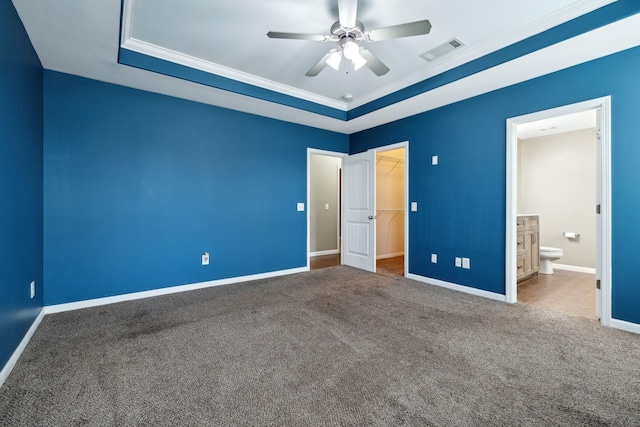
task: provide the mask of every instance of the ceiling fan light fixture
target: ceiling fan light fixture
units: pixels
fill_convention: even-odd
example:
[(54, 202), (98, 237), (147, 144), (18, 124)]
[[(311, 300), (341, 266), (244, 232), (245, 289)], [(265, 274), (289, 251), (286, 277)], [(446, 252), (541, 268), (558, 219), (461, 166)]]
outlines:
[(359, 52), (352, 60), (354, 68), (356, 71), (363, 67), (367, 62), (366, 59), (361, 56)]
[(339, 51), (335, 50), (329, 57), (326, 61), (327, 66), (328, 65), (332, 68), (337, 71), (339, 69), (342, 57), (342, 56)]
[(355, 57), (359, 56), (359, 52), (360, 48), (356, 42), (350, 39), (343, 44), (343, 53), (345, 57), (346, 58), (350, 60), (354, 60)]

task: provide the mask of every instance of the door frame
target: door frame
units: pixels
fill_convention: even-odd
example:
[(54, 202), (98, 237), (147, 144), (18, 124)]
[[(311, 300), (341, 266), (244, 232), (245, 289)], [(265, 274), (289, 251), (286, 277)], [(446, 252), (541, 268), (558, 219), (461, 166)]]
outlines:
[(596, 220), (596, 232), (600, 250), (596, 255), (600, 269), (596, 271), (596, 278), (601, 281), (601, 305), (600, 320), (602, 325), (611, 326), (611, 172), (611, 96), (599, 98), (510, 118), (506, 122), (506, 190), (505, 297), (507, 303), (517, 303), (516, 255), (517, 185), (517, 125), (563, 115), (596, 109), (600, 109), (600, 146), (596, 154), (601, 168), (596, 178), (600, 183), (600, 194), (595, 195), (601, 206), (600, 216)]
[[(311, 173), (310, 169), (311, 165), (311, 156), (312, 154), (328, 156), (342, 159), (348, 155), (347, 153), (336, 152), (311, 148), (307, 148), (307, 186), (306, 209), (307, 234), (306, 241), (306, 269), (310, 271), (310, 260), (311, 256), (310, 247), (311, 230), (310, 217), (311, 181)], [(342, 208), (338, 208), (337, 249), (339, 252), (342, 250), (340, 240), (339, 230), (340, 226), (339, 222)], [(342, 186), (341, 181), (337, 185)], [(338, 193), (338, 199), (340, 198)]]
[[(406, 277), (409, 273), (408, 269), (409, 263), (409, 204), (409, 141), (405, 141), (396, 143), (376, 148), (376, 154), (387, 151), (395, 150), (403, 147), (405, 151), (405, 165), (404, 188), (404, 267), (404, 277)], [(378, 209), (376, 205), (374, 209)], [(375, 241), (374, 245), (378, 243)]]

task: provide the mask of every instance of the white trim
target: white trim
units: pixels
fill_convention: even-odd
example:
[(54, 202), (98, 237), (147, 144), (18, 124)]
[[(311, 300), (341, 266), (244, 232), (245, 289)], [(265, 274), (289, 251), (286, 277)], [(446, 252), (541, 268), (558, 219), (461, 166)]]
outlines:
[(552, 263), (552, 267), (555, 269), (568, 271), (585, 273), (592, 274), (596, 274), (596, 269), (594, 268), (585, 267), (562, 264), (560, 264)]
[(337, 254), (339, 253), (339, 249), (334, 249), (330, 250), (326, 250), (313, 252), (310, 253), (310, 257), (322, 256), (329, 255)]
[(377, 260), (384, 259), (392, 258), (405, 255), (404, 254), (404, 252), (399, 252), (395, 253), (381, 255), (377, 255), (376, 258)]
[(382, 152), (389, 151), (401, 148), (404, 148), (405, 152), (405, 175), (404, 179), (405, 187), (404, 192), (405, 190), (404, 229), (404, 253), (401, 255), (405, 255), (404, 260), (404, 277), (408, 277), (409, 267), (409, 235), (410, 237), (409, 228), (409, 174), (409, 140), (401, 142), (395, 143), (376, 148), (377, 152)]
[(98, 306), (152, 297), (194, 290), (212, 287), (258, 280), (304, 272), (310, 270), (306, 267), (289, 269), (257, 274), (209, 281), (150, 290), (114, 296), (80, 301), (76, 302), (45, 306), (44, 310), (46, 314), (57, 313)]
[(462, 285), (457, 284), (414, 274), (406, 274), (407, 278), (431, 285), (442, 287), (453, 290), (502, 302), (505, 302), (505, 296), (500, 294)]
[(602, 303), (600, 316), (602, 325), (611, 327), (611, 288), (612, 284), (611, 265), (611, 159), (610, 151), (611, 147), (611, 97), (607, 96), (507, 119), (506, 124), (507, 129), (506, 148), (506, 228), (505, 251), (505, 291), (506, 301), (510, 303), (517, 303), (516, 258), (516, 226), (517, 204), (517, 136), (516, 131), (517, 125), (558, 116), (595, 109), (600, 109), (601, 121), (601, 152), (597, 154), (601, 159), (602, 168), (598, 177), (602, 184), (600, 198), (601, 209), (600, 220), (601, 250), (596, 256), (600, 257), (601, 272), (597, 272), (601, 281)]
[[(346, 157), (348, 153), (343, 153), (324, 150), (311, 148), (307, 147), (307, 173), (306, 177), (307, 183), (306, 187), (307, 195), (306, 199), (307, 209), (306, 208), (307, 214), (306, 220), (307, 224), (307, 243), (306, 247), (307, 257), (307, 269), (310, 269), (310, 260), (311, 256), (310, 243), (311, 236), (310, 235), (310, 213), (311, 183), (311, 174), (310, 167), (312, 154), (322, 155), (331, 157), (342, 158)], [(338, 241), (339, 246), (336, 253), (340, 253), (341, 243), (342, 242)], [(338, 228), (340, 228), (340, 224), (338, 224)]]
[(16, 349), (3, 368), (0, 372), (0, 389), (15, 366), (18, 360), (22, 354), (41, 322), (45, 314), (45, 310), (41, 309), (38, 315), (35, 319), (25, 335)]
[(121, 43), (128, 40), (132, 37), (132, 28), (134, 16), (134, 0), (124, 0), (122, 7), (122, 18), (121, 39)]
[(611, 327), (614, 328), (634, 333), (639, 334), (640, 334), (640, 324), (633, 323), (616, 319), (611, 319), (610, 324)]

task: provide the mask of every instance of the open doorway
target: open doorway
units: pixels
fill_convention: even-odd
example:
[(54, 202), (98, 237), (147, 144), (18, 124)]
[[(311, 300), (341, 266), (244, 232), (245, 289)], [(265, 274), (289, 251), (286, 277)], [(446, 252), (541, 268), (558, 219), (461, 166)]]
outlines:
[(517, 191), (518, 221), (518, 269), (517, 299), (519, 303), (575, 316), (598, 320), (596, 313), (596, 209), (596, 183), (597, 109), (590, 110), (517, 125), (518, 146)]
[(342, 240), (341, 263), (347, 265), (376, 273), (379, 263), (386, 273), (406, 276), (408, 269), (408, 226), (406, 204), (408, 197), (408, 169), (409, 155), (408, 142), (402, 142), (348, 156), (343, 159), (342, 204)]
[(377, 150), (376, 155), (376, 271), (385, 274), (404, 276), (405, 240), (405, 208), (406, 204), (405, 187), (405, 168), (406, 164), (405, 147), (386, 150)]
[(519, 302), (554, 311), (600, 320), (606, 326), (610, 321), (610, 266), (609, 129), (610, 117), (609, 98), (603, 98), (519, 117), (508, 120), (507, 157), (507, 243), (506, 298), (508, 302)]
[(308, 149), (308, 192), (307, 203), (308, 209), (307, 264), (310, 269), (316, 269), (340, 265), (340, 215), (341, 165), (344, 154), (319, 150)]

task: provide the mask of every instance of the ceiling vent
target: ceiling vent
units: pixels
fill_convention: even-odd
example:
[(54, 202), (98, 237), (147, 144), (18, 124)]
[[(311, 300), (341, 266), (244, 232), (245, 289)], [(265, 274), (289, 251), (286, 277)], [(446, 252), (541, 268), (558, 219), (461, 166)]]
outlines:
[(458, 39), (455, 38), (419, 56), (430, 62), (455, 50), (465, 45)]

